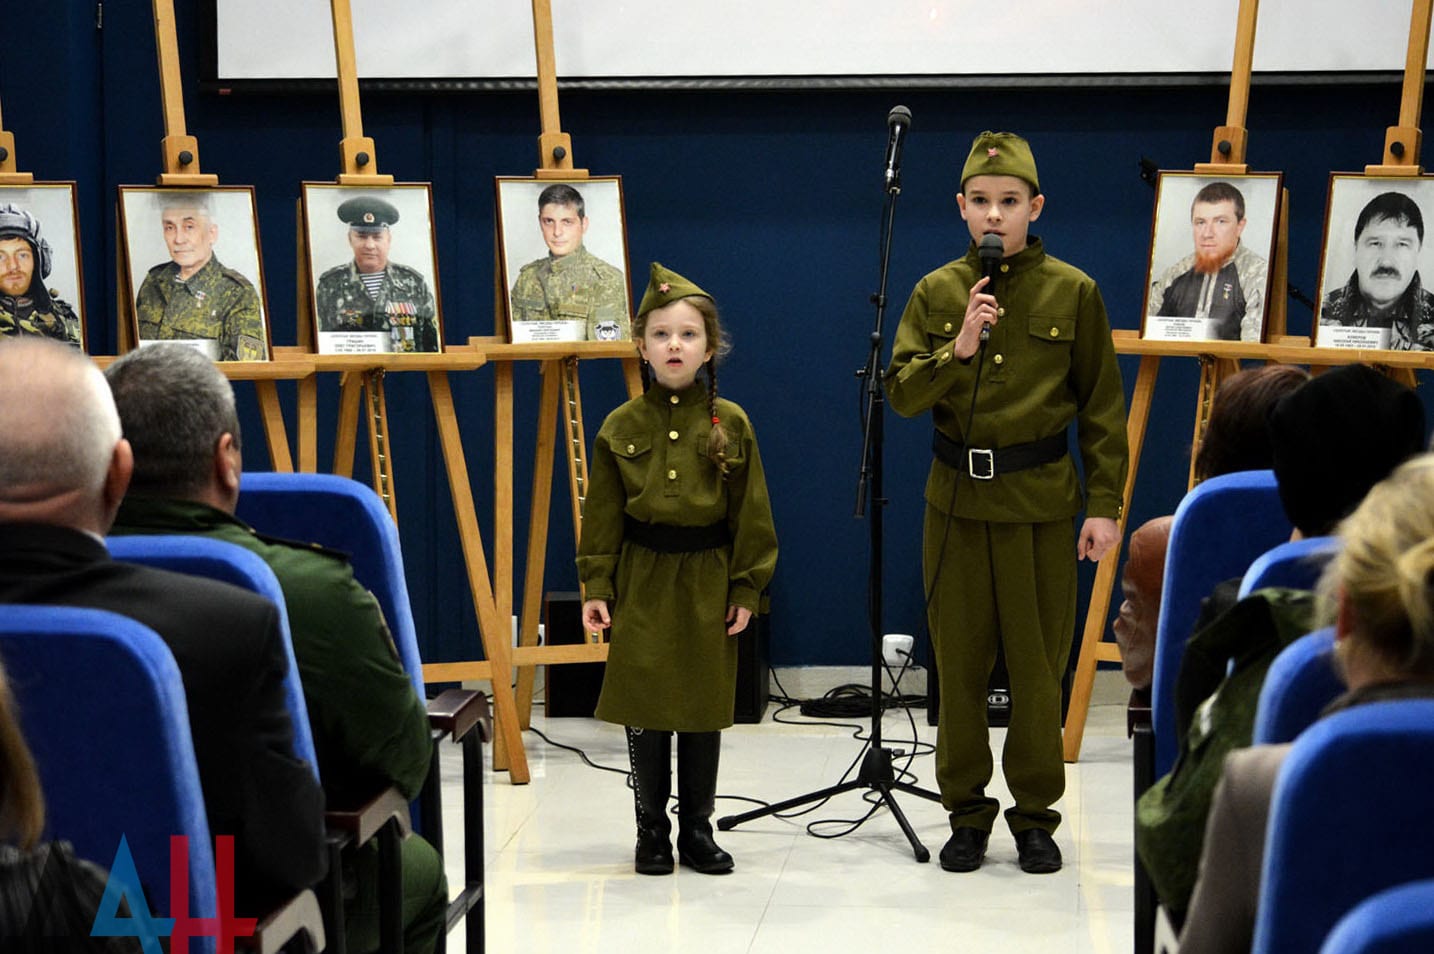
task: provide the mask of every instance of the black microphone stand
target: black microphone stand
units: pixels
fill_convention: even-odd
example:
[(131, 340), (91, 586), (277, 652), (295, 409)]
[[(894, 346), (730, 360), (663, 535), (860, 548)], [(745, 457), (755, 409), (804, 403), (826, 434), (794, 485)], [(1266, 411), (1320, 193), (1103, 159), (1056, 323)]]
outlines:
[(883, 509), (887, 502), (882, 490), (884, 414), (881, 365), (886, 294), (895, 201), (900, 192), (899, 170), (888, 182), (883, 216), (878, 291), (869, 299), (877, 307), (867, 363), (856, 375), (865, 382), (864, 431), (855, 516), (863, 517), (869, 491), (870, 499), (869, 607), (871, 670), (871, 727), (867, 747), (856, 778), (740, 814), (717, 819), (718, 830), (727, 831), (741, 823), (857, 789), (870, 789), (878, 794), (876, 805), (886, 805), (907, 837), (917, 861), (925, 864), (930, 858), (929, 850), (922, 844), (895, 799), (894, 789), (940, 802), (940, 795), (896, 778), (892, 765), (893, 751), (882, 746), (882, 647)]

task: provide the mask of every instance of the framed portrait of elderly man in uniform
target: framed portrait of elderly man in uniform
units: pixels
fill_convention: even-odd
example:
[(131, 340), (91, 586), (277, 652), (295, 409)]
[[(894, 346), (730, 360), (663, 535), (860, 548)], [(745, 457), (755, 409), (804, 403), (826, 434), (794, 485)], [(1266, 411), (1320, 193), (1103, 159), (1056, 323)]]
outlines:
[(1434, 275), (1434, 260), (1426, 243), (1425, 215), (1434, 213), (1434, 177), (1387, 177), (1334, 173), (1330, 180), (1316, 316), (1314, 343), (1317, 347), (1424, 351), (1434, 349), (1434, 291), (1424, 287), (1425, 278)]
[(346, 186), (329, 183), (303, 183), (302, 199), (307, 251), (306, 263), (316, 350), (319, 354), (440, 353), (443, 340), (430, 183), (402, 183), (381, 187)]
[(1256, 342), (1263, 340), (1268, 309), (1269, 275), (1282, 194), (1282, 175), (1271, 173), (1213, 177), (1184, 172), (1161, 171), (1157, 184), (1157, 200), (1147, 278), (1143, 337), (1164, 340), (1222, 340)]
[(159, 342), (178, 342), (195, 348), (216, 361), (266, 361), (272, 353), (253, 188), (246, 186), (202, 188), (164, 188), (121, 186), (119, 190), (120, 233), (133, 335), (139, 347)]
[(82, 269), (78, 226), (76, 186), (73, 182), (37, 183), (0, 186), (0, 336), (35, 335), (62, 340), (86, 352), (88, 341), (84, 316)]
[(631, 304), (624, 211), (620, 177), (597, 177), (572, 181), (500, 177), (496, 179), (499, 245), (510, 337), (512, 342), (630, 340)]

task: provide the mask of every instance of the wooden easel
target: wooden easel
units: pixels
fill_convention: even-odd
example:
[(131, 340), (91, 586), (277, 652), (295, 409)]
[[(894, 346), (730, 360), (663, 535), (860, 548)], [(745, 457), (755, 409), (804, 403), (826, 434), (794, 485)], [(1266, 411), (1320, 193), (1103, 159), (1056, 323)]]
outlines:
[(33, 174), (18, 171), (15, 150), (14, 134), (4, 129), (3, 121), (3, 113), (0, 113), (0, 184), (7, 185), (28, 185), (33, 183), (34, 179)]
[[(1413, 384), (1414, 369), (1434, 367), (1434, 354), (1427, 352), (1397, 352), (1312, 348), (1309, 337), (1286, 336), (1288, 245), (1288, 201), (1282, 201), (1270, 287), (1266, 343), (1213, 341), (1201, 342), (1172, 342), (1141, 339), (1138, 332), (1123, 330), (1112, 332), (1116, 352), (1142, 356), (1128, 416), (1127, 431), (1130, 448), (1130, 467), (1124, 492), (1121, 525), (1122, 541), (1161, 356), (1198, 357), (1201, 370), (1192, 446), (1198, 447), (1208, 422), (1211, 396), (1222, 380), (1239, 369), (1241, 359), (1327, 367), (1353, 363), (1373, 364)], [(1101, 661), (1120, 661), (1119, 647), (1103, 638), (1121, 549), (1117, 544), (1099, 564), (1086, 620), (1063, 739), (1064, 757), (1069, 763), (1078, 760), (1096, 666)], [(1421, 139), (1419, 124), (1433, 0), (1414, 0), (1398, 126), (1387, 128), (1384, 164), (1366, 166), (1366, 175), (1421, 175), (1418, 159)], [(1195, 165), (1197, 175), (1239, 175), (1249, 171), (1245, 163), (1247, 132), (1245, 124), (1259, 0), (1241, 0), (1226, 124), (1215, 130), (1210, 162)]]

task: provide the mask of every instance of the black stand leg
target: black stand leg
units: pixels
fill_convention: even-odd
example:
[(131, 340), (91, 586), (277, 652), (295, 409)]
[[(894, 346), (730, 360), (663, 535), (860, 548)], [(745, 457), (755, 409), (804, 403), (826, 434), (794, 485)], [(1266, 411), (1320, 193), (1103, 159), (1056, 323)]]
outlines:
[(895, 200), (900, 191), (899, 169), (895, 175), (889, 173), (886, 189), (887, 198), (883, 212), (879, 291), (870, 297), (877, 310), (866, 367), (856, 373), (864, 381), (867, 400), (864, 415), (864, 439), (855, 516), (864, 516), (868, 493), (872, 504), (870, 519), (869, 619), (871, 634), (871, 730), (867, 748), (857, 778), (741, 814), (719, 818), (716, 826), (724, 832), (743, 822), (858, 789), (871, 789), (891, 812), (910, 843), (917, 862), (928, 862), (931, 854), (920, 841), (894, 798), (894, 790), (938, 801), (941, 795), (895, 779), (892, 764), (892, 750), (883, 747), (881, 738), (882, 599), (883, 538), (882, 513), (887, 502), (882, 493), (882, 451), (884, 408), (881, 377), (886, 290)]

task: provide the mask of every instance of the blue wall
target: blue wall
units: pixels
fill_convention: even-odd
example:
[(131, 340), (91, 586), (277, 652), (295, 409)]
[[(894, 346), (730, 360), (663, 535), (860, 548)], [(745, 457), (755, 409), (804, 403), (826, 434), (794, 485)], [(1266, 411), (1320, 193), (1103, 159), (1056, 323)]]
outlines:
[[(623, 176), (632, 271), (640, 279), (654, 258), (693, 277), (716, 296), (736, 342), (722, 379), (724, 393), (744, 404), (758, 427), (784, 551), (773, 589), (772, 660), (779, 665), (867, 662), (868, 525), (853, 518), (860, 442), (860, 393), (853, 373), (865, 360), (874, 312), (886, 112), (900, 101), (914, 114), (898, 205), (889, 288), (888, 342), (909, 289), (923, 273), (963, 252), (968, 238), (952, 197), (970, 138), (983, 128), (1015, 128), (1033, 141), (1048, 199), (1038, 230), (1052, 251), (1084, 268), (1100, 282), (1115, 328), (1138, 328), (1154, 193), (1138, 176), (1140, 158), (1184, 170), (1208, 158), (1211, 132), (1226, 116), (1225, 87), (1098, 89), (1074, 86), (1042, 90), (915, 90), (839, 92), (563, 92), (560, 108), (580, 168)], [(0, 101), (24, 171), (80, 183), (87, 302), (93, 353), (115, 350), (115, 186), (153, 182), (160, 169), (161, 118), (149, 4), (106, 3), (100, 32), (89, 3), (20, 6), (11, 11), (0, 55)], [(529, 175), (536, 165), (537, 101), (533, 92), (365, 94), (364, 131), (376, 140), (379, 169), (400, 179), (433, 181), (446, 340), (493, 333), (493, 175)], [(178, 17), (189, 132), (199, 139), (202, 168), (225, 183), (255, 185), (275, 344), (295, 344), (295, 223), (300, 181), (331, 180), (338, 170), (339, 115), (336, 93), (218, 94), (197, 89), (200, 24), (187, 8)], [(1394, 84), (1256, 87), (1250, 101), (1251, 168), (1285, 171), (1291, 196), (1290, 282), (1311, 295), (1316, 287), (1328, 171), (1358, 170), (1381, 157), (1384, 126), (1396, 121), (1400, 88)], [(476, 658), (478, 639), (423, 377), (393, 373), (388, 380), (402, 534), (420, 632), (428, 660)], [(886, 630), (920, 631), (923, 612), (919, 578), (920, 494), (929, 458), (929, 423), (887, 416)], [(1173, 509), (1183, 490), (1198, 369), (1193, 360), (1166, 360), (1162, 368), (1131, 523)], [(491, 535), (491, 371), (459, 375), (454, 384), (481, 525)], [(565, 478), (556, 480), (547, 589), (575, 589)], [(537, 376), (526, 366), (518, 371), (518, 513), (526, 513)], [(585, 365), (583, 395), (590, 433), (623, 395), (615, 362)], [(239, 384), (248, 430), (247, 467), (267, 468), (250, 386)], [(322, 381), (321, 421), (333, 421), (335, 379)], [(1291, 303), (1289, 333), (1309, 333), (1309, 310)], [(321, 461), (329, 461), (331, 434), (321, 434)], [(1128, 391), (1137, 365), (1122, 358)]]

